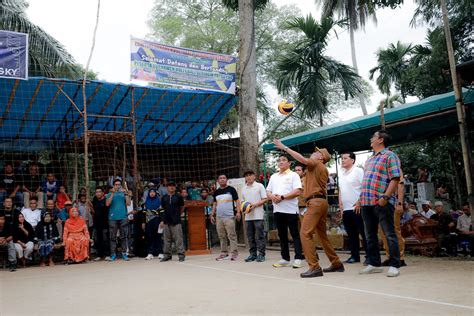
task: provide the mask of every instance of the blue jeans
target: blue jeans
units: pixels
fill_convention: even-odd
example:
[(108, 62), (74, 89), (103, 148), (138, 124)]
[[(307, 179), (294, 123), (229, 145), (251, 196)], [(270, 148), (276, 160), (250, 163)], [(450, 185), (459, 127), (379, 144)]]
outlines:
[(378, 238), (378, 226), (380, 225), (387, 239), (390, 255), (389, 266), (400, 268), (400, 254), (397, 236), (395, 232), (394, 223), (394, 207), (390, 203), (385, 206), (362, 206), (362, 217), (364, 222), (367, 245), (367, 255), (368, 263), (373, 266), (380, 267), (381, 265), (381, 261)]
[[(23, 207), (23, 198), (24, 200), (23, 193), (21, 192), (17, 192), (13, 201), (15, 206), (20, 207), (20, 208)], [(7, 192), (0, 192), (0, 207), (3, 207), (3, 203), (6, 197), (10, 195), (7, 195)]]

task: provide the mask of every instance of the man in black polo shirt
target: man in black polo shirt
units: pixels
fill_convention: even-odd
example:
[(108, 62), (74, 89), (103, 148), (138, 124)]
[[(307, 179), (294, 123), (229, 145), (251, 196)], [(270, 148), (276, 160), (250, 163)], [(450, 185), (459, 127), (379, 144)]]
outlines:
[(185, 252), (183, 242), (183, 233), (181, 225), (181, 215), (184, 211), (184, 201), (182, 197), (176, 193), (176, 184), (170, 181), (167, 185), (168, 193), (162, 197), (162, 206), (164, 210), (163, 220), (161, 224), (163, 228), (164, 244), (164, 257), (159, 261), (162, 262), (168, 261), (172, 259), (171, 244), (174, 240), (176, 247), (180, 263), (185, 260)]

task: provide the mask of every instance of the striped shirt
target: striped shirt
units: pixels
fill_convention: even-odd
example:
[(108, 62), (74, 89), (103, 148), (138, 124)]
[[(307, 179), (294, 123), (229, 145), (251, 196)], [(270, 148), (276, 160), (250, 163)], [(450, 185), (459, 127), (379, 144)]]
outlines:
[[(397, 155), (388, 149), (386, 148), (370, 157), (366, 162), (364, 170), (364, 176), (362, 181), (362, 185), (360, 197), (361, 206), (376, 206), (379, 198), (385, 194), (390, 182), (394, 178), (399, 178), (401, 174), (401, 164)], [(395, 193), (390, 197), (388, 202), (394, 205), (396, 201)]]

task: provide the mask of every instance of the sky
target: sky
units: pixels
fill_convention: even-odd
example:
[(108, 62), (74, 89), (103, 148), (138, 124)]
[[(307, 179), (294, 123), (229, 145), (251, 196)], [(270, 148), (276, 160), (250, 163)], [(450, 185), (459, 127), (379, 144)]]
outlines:
[[(99, 23), (95, 47), (91, 62), (90, 68), (98, 73), (99, 79), (114, 82), (130, 83), (129, 75), (130, 37), (145, 38), (150, 32), (146, 23), (154, 3), (154, 0), (137, 0), (132, 2), (128, 0), (102, 0), (101, 5)], [(31, 21), (41, 27), (65, 46), (78, 62), (85, 65), (90, 53), (93, 31), (96, 17), (97, 1), (89, 0), (80, 1), (64, 0), (28, 0), (29, 6), (27, 14)], [(395, 10), (385, 9), (377, 11), (377, 24), (368, 22), (364, 31), (357, 32), (355, 36), (357, 57), (360, 75), (368, 81), (368, 74), (370, 69), (376, 66), (376, 55), (377, 50), (399, 40), (405, 43), (421, 44), (425, 42), (426, 32), (426, 27), (410, 28), (409, 23), (416, 7), (411, 0), (407, 0), (401, 8)], [(347, 64), (352, 65), (350, 50), (349, 35), (347, 31), (339, 34), (330, 41), (327, 52), (332, 57)], [(312, 0), (273, 0), (277, 5), (296, 4), (304, 15), (311, 13), (317, 18), (321, 16)], [(374, 113), (377, 102), (384, 98), (377, 90), (374, 81), (369, 81), (374, 89), (374, 94), (371, 98), (371, 103), (368, 107), (368, 113)], [(362, 115), (361, 109), (348, 109), (339, 113), (339, 120), (345, 120)], [(276, 105), (280, 97), (271, 91), (272, 95), (269, 99)], [(417, 100), (408, 98), (408, 102)]]

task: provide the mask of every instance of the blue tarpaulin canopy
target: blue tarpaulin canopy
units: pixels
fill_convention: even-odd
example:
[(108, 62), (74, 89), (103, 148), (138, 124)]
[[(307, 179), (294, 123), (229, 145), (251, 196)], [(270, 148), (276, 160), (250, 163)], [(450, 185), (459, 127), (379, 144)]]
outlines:
[[(237, 102), (238, 97), (225, 93), (189, 90), (166, 89), (97, 81), (87, 81), (86, 90), (88, 121), (88, 129), (97, 132), (133, 132), (131, 116), (134, 108), (136, 121), (136, 139), (138, 144), (173, 145), (194, 145), (204, 143), (214, 128)], [(82, 112), (83, 106), (82, 81), (61, 80), (37, 77), (26, 80), (0, 79), (0, 142), (4, 148), (8, 146), (23, 146), (27, 143), (44, 144), (51, 141), (69, 141), (83, 136), (83, 121), (80, 114), (73, 105), (73, 102)]]
[[(454, 92), (432, 96), (417, 102), (402, 105), (396, 108), (385, 110), (386, 127), (393, 139), (393, 144), (399, 144), (459, 133), (459, 128), (457, 118)], [(352, 151), (360, 151), (370, 149), (369, 140), (372, 134), (381, 128), (380, 117), (380, 111), (370, 115), (359, 117), (289, 136), (282, 139), (284, 144), (300, 152), (307, 153), (314, 151), (314, 146), (325, 147), (333, 152)], [(471, 123), (474, 118), (474, 90), (464, 90), (464, 103), (466, 107), (466, 120)], [(264, 151), (270, 151), (275, 149), (274, 144), (265, 144), (263, 147)]]

